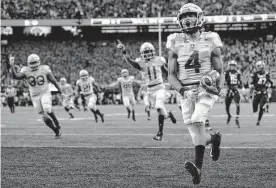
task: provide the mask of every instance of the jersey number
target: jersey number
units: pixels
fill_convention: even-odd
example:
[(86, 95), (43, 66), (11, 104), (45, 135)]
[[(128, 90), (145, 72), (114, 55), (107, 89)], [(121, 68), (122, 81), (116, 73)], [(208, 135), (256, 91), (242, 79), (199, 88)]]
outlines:
[(201, 68), (201, 65), (199, 63), (199, 53), (198, 51), (194, 51), (190, 57), (187, 61), (185, 65), (185, 69), (195, 69), (195, 73), (199, 73), (200, 72), (199, 68)]
[(43, 76), (39, 75), (41, 76), (33, 77), (35, 76), (30, 76), (28, 77), (28, 81), (29, 85), (33, 87), (37, 85), (41, 86), (42, 85), (43, 85), (45, 81)]
[(156, 67), (154, 66), (152, 66), (152, 70), (151, 72), (150, 67), (147, 68), (148, 74), (150, 80), (153, 80), (157, 78)]
[(264, 85), (266, 82), (266, 78), (259, 78), (258, 81), (259, 86), (260, 85)]
[(237, 77), (234, 75), (230, 75), (230, 83), (233, 84), (237, 84)]
[(83, 91), (85, 92), (89, 92), (90, 90), (90, 85), (88, 84), (84, 84), (83, 87)]
[(131, 83), (123, 83), (123, 87), (126, 88), (131, 88)]

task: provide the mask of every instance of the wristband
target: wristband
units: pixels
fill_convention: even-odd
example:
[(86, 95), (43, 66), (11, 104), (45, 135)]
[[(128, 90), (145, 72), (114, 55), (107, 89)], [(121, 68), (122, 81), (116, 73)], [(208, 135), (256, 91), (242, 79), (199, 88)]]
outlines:
[(126, 55), (126, 51), (124, 50), (121, 52), (125, 55)]

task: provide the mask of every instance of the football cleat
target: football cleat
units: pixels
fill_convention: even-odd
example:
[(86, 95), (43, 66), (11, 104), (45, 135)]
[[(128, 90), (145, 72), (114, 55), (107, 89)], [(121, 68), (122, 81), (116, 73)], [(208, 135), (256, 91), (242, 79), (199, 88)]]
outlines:
[(154, 140), (161, 141), (162, 139), (163, 133), (160, 132), (159, 131), (155, 137), (153, 137)]
[(174, 116), (170, 110), (168, 113), (169, 116), (167, 116), (171, 119), (172, 123), (176, 124), (177, 121), (176, 120)]
[(193, 162), (186, 161), (185, 164), (185, 168), (187, 171), (188, 172), (191, 174), (193, 179), (192, 179), (194, 184), (199, 184), (201, 180), (201, 170), (198, 168), (197, 167)]
[(260, 122), (258, 121), (257, 120), (256, 126), (260, 126)]
[(132, 117), (133, 121), (136, 121), (135, 115), (135, 111), (133, 109), (132, 113)]
[(55, 133), (55, 138), (60, 138), (61, 136), (60, 128), (56, 128)]
[(220, 134), (217, 130), (216, 132), (213, 136), (212, 134), (211, 144), (212, 143), (210, 154), (210, 155), (213, 161), (217, 161), (219, 158), (220, 154), (220, 150), (221, 136), (222, 138), (221, 132)]
[(238, 128), (240, 128), (240, 124), (238, 119), (236, 119), (235, 122)]
[(230, 123), (231, 119), (232, 116), (228, 116), (227, 120), (226, 124), (227, 122), (227, 125)]

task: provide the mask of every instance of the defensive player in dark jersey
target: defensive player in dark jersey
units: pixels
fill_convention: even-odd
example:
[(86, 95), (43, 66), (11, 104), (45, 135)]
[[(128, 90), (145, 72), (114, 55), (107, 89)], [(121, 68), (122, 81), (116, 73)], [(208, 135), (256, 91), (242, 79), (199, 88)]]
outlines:
[(254, 88), (253, 99), (253, 104), (252, 102), (253, 107), (253, 111), (254, 113), (258, 111), (258, 105), (259, 107), (259, 112), (258, 119), (256, 125), (256, 126), (260, 126), (260, 122), (264, 111), (264, 106), (267, 101), (268, 94), (267, 89), (268, 89), (267, 84), (270, 83), (270, 87), (274, 89), (274, 85), (270, 78), (270, 74), (269, 73), (265, 71), (265, 64), (263, 61), (259, 61), (256, 63), (256, 67), (257, 71), (253, 74), (252, 75), (252, 81), (250, 86), (253, 90)]
[(227, 121), (227, 123), (228, 125), (231, 119), (230, 108), (233, 98), (236, 105), (236, 125), (240, 128), (239, 118), (240, 110), (240, 94), (238, 90), (238, 87), (242, 87), (243, 89), (243, 84), (241, 78), (241, 74), (239, 70), (237, 70), (237, 62), (233, 60), (232, 60), (228, 63), (229, 71), (228, 69), (225, 73), (225, 80), (227, 84), (228, 88), (227, 93), (225, 99), (226, 111), (228, 116)]

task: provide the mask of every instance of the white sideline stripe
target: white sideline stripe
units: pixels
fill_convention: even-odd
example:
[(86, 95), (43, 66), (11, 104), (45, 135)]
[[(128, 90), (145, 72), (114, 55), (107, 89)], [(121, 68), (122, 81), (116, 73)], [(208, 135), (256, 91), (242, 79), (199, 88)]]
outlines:
[[(63, 134), (62, 132), (62, 136), (153, 136), (154, 134), (120, 134), (114, 133), (116, 134)], [(21, 133), (23, 134), (17, 134), (3, 133), (0, 135), (5, 136), (52, 136), (52, 134), (43, 134), (37, 133), (31, 134), (27, 134)], [(255, 133), (249, 134), (223, 134), (222, 132), (222, 136), (276, 136), (276, 134), (266, 134), (268, 133), (260, 134), (253, 134)], [(165, 134), (165, 136), (190, 136), (190, 134)]]
[[(118, 148), (125, 149), (194, 149), (194, 147), (164, 147), (162, 146), (158, 147), (152, 146), (146, 147), (148, 146), (139, 147), (121, 146), (2, 146), (2, 148), (79, 148), (79, 149), (83, 148), (102, 149), (120, 149)], [(271, 147), (253, 146), (244, 146), (238, 147), (226, 146), (224, 147), (219, 147), (222, 149), (276, 149), (276, 147)], [(209, 148), (211, 147), (206, 147)]]
[[(58, 120), (63, 121), (74, 121), (89, 120), (93, 120), (96, 118), (89, 117), (87, 118), (72, 118), (74, 119), (66, 118), (58, 118)], [(126, 113), (116, 113), (114, 114), (105, 114), (104, 116), (110, 117), (115, 116), (126, 116)], [(246, 115), (239, 115), (239, 117), (256, 117), (259, 115), (255, 114), (251, 114), (253, 115), (248, 114)], [(227, 115), (209, 115), (212, 117), (218, 118), (223, 117), (227, 117)], [(274, 114), (265, 114), (263, 116), (269, 117), (273, 117), (276, 115)], [(145, 115), (146, 117), (146, 114), (144, 113), (137, 113), (136, 116), (140, 116)], [(43, 120), (41, 119), (37, 119), (37, 121), (41, 122)]]

